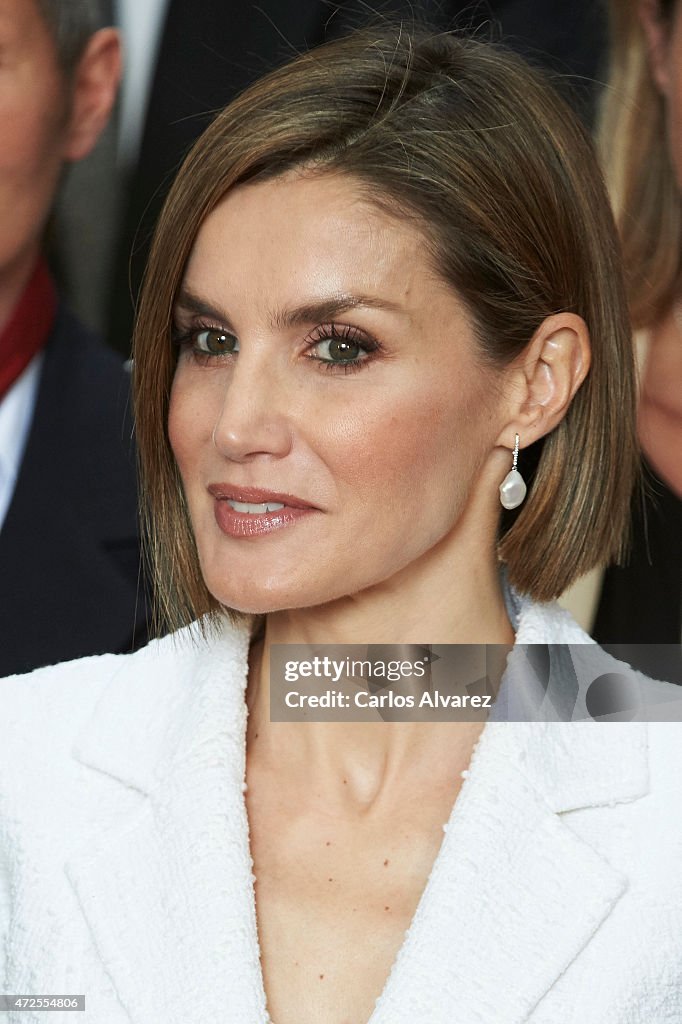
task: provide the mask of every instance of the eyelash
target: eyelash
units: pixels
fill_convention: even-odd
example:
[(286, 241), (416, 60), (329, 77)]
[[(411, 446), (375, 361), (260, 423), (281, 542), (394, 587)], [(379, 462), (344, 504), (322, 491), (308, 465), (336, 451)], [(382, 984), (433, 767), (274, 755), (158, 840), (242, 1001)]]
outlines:
[(373, 362), (372, 355), (381, 349), (379, 342), (371, 336), (367, 335), (350, 325), (338, 325), (334, 323), (320, 325), (305, 339), (310, 349), (324, 340), (341, 340), (355, 342), (365, 354), (365, 356), (341, 362), (336, 362), (316, 356), (307, 356), (320, 364), (328, 371), (337, 372), (342, 369), (344, 373), (354, 372), (360, 369), (363, 364)]
[[(322, 341), (331, 340), (341, 340), (355, 342), (366, 355), (345, 361), (333, 361), (312, 355), (306, 356), (329, 372), (346, 374), (359, 371), (364, 364), (373, 362), (372, 354), (381, 351), (382, 347), (377, 340), (351, 325), (329, 324), (318, 325), (305, 340), (307, 349), (311, 349)], [(205, 365), (224, 356), (201, 352), (192, 346), (195, 338), (202, 331), (223, 331), (229, 333), (215, 323), (201, 320), (188, 330), (175, 326), (172, 333), (172, 342), (178, 349), (191, 344), (194, 357)]]

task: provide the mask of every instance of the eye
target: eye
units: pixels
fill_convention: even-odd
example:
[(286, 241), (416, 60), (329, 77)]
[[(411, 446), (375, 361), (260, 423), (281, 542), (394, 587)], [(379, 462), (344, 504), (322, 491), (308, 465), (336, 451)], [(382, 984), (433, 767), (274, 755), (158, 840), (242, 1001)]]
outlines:
[(308, 357), (326, 365), (327, 370), (337, 367), (349, 370), (369, 361), (372, 354), (379, 349), (379, 344), (373, 339), (349, 325), (328, 324), (317, 328), (309, 338), (309, 347), (313, 353)]
[(339, 362), (352, 361), (357, 359), (364, 351), (362, 347), (358, 341), (335, 337), (330, 337), (316, 343), (314, 347), (317, 353), (319, 358), (330, 361)]
[(217, 356), (238, 352), (238, 341), (235, 336), (222, 330), (213, 328), (204, 328), (193, 333), (192, 346), (195, 351), (204, 354)]

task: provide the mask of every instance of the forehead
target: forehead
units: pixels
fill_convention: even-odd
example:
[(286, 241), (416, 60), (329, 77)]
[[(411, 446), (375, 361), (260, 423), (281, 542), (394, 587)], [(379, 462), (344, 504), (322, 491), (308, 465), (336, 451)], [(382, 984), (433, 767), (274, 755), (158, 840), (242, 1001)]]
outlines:
[(224, 289), (231, 297), (237, 292), (244, 296), (288, 302), (304, 292), (374, 292), (411, 305), (426, 291), (438, 290), (454, 301), (454, 293), (433, 270), (428, 254), (426, 239), (413, 221), (390, 214), (372, 202), (359, 183), (344, 174), (304, 175), (298, 172), (260, 183), (241, 185), (231, 191), (205, 220), (197, 236), (185, 273), (185, 284), (193, 290)]

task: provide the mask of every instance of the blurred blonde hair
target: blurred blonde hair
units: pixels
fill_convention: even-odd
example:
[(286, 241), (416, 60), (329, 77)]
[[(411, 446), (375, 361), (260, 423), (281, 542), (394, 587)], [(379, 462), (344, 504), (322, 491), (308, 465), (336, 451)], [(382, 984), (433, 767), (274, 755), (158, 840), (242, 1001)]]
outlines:
[[(611, 46), (608, 85), (603, 94), (599, 120), (598, 143), (621, 239), (632, 320), (635, 328), (651, 326), (661, 319), (670, 308), (679, 293), (682, 275), (682, 202), (670, 156), (665, 119), (665, 103), (652, 78), (643, 28), (639, 20), (636, 0), (610, 0), (609, 9)], [(672, 19), (676, 0), (659, 0), (659, 16), (665, 21)]]

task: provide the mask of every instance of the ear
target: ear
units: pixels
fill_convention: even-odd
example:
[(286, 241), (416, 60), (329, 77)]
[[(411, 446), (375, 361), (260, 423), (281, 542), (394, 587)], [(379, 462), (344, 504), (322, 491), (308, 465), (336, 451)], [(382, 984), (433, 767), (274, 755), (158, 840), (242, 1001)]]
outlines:
[(82, 55), (73, 76), (71, 102), (64, 154), (64, 160), (77, 161), (88, 155), (95, 145), (107, 122), (115, 101), (121, 74), (121, 48), (119, 32), (112, 28), (103, 28), (92, 35)]
[(669, 95), (671, 77), (670, 58), (671, 49), (670, 44), (671, 25), (668, 19), (664, 18), (660, 8), (659, 0), (638, 0), (637, 7), (637, 14), (645, 38), (651, 75), (660, 93), (665, 96)]
[(591, 361), (591, 353), (589, 333), (586, 323), (581, 317), (571, 313), (557, 313), (545, 319), (535, 333), (526, 349), (509, 369), (509, 396), (511, 404), (509, 421), (499, 436), (497, 444), (510, 449), (514, 447), (514, 435), (518, 432), (522, 447), (526, 447), (552, 431), (564, 417), (575, 394), (587, 375)]

